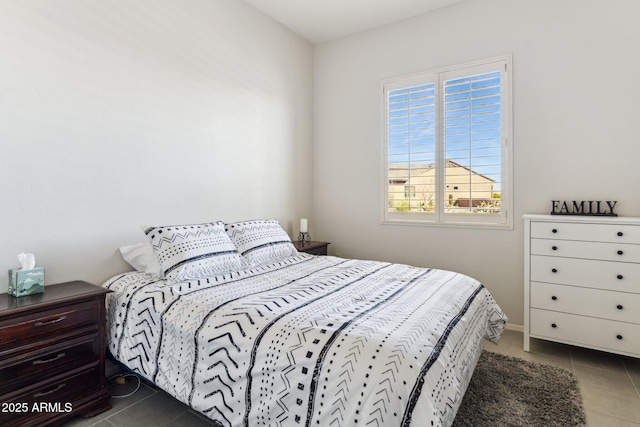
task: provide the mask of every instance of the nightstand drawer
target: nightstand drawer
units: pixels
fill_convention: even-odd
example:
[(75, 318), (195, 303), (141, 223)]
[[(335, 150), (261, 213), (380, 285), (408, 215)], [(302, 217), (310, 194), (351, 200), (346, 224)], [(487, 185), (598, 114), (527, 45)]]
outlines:
[(321, 247), (320, 247), (312, 249), (306, 251), (306, 253), (313, 255), (327, 255), (327, 247), (325, 246)]
[(0, 395), (6, 394), (29, 385), (93, 363), (100, 358), (99, 335), (96, 333), (92, 335), (69, 340), (53, 349), (46, 348), (6, 359), (0, 360)]
[(313, 255), (318, 255), (322, 256), (328, 254), (328, 245), (331, 243), (325, 242), (316, 241), (304, 242), (294, 241), (293, 244), (296, 249), (300, 252), (302, 252)]
[[(13, 403), (23, 405), (29, 410), (25, 413), (19, 412), (2, 413), (1, 424), (5, 426), (20, 426), (27, 425), (31, 420), (36, 419), (42, 424), (47, 417), (55, 417), (60, 413), (71, 412), (74, 403), (95, 391), (95, 385), (100, 377), (99, 366), (97, 362), (95, 367), (87, 370), (72, 373), (65, 377), (59, 377), (52, 381), (43, 381), (29, 388), (18, 391), (13, 395), (5, 395), (3, 402), (9, 404)], [(40, 404), (44, 405), (43, 411), (32, 411), (35, 404), (37, 409)]]
[(37, 339), (56, 335), (66, 331), (70, 331), (86, 325), (96, 325), (99, 318), (100, 306), (97, 302), (86, 302), (43, 311), (6, 320), (0, 322), (0, 354), (4, 351), (14, 349), (22, 344), (30, 343)]

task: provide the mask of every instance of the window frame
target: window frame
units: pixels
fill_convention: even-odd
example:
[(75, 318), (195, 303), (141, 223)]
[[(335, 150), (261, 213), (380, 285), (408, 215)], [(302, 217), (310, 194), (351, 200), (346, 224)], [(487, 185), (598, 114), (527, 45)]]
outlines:
[[(438, 69), (385, 79), (380, 81), (381, 107), (381, 224), (484, 228), (513, 229), (513, 173), (512, 78), (512, 54), (500, 56)], [(501, 127), (500, 208), (501, 212), (497, 214), (483, 213), (453, 213), (445, 211), (446, 193), (445, 171), (444, 116), (444, 93), (442, 89), (445, 81), (485, 73), (492, 71), (501, 71), (502, 78), (500, 100), (502, 119)], [(436, 158), (435, 165), (435, 212), (389, 212), (389, 205), (389, 171), (388, 92), (397, 89), (429, 84), (435, 83), (436, 92), (435, 97), (435, 154)]]

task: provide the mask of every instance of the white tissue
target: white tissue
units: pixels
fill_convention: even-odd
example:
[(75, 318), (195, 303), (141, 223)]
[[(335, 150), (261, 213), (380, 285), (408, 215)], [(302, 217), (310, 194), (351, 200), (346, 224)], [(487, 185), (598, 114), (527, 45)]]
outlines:
[(21, 253), (17, 255), (19, 261), (20, 261), (22, 270), (27, 270), (35, 268), (35, 255), (31, 253)]

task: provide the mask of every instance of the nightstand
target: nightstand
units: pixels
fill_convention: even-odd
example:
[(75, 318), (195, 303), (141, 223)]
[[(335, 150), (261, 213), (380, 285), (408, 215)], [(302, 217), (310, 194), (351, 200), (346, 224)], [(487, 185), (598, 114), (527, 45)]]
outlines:
[(303, 243), (298, 241), (294, 241), (293, 243), (296, 248), (299, 252), (304, 252), (313, 255), (327, 255), (327, 248), (330, 243), (326, 242), (312, 241)]
[(108, 391), (105, 387), (105, 330), (106, 326), (105, 299), (106, 289), (80, 281), (45, 286), (44, 293), (17, 298), (7, 294), (0, 294), (0, 426), (19, 426), (57, 425), (77, 415), (92, 416), (110, 408)]

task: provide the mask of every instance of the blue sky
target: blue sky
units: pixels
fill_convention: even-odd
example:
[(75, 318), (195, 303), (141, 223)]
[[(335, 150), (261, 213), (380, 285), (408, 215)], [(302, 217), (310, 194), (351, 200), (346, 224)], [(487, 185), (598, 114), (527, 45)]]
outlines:
[[(496, 181), (496, 190), (500, 188), (501, 122), (500, 89), (501, 72), (497, 71), (489, 73), (446, 81), (444, 83), (444, 112), (445, 158), (456, 162)], [(435, 162), (436, 96), (436, 83), (429, 83), (416, 86), (392, 90), (388, 94), (389, 107), (388, 112), (388, 160), (390, 164), (430, 164)]]

